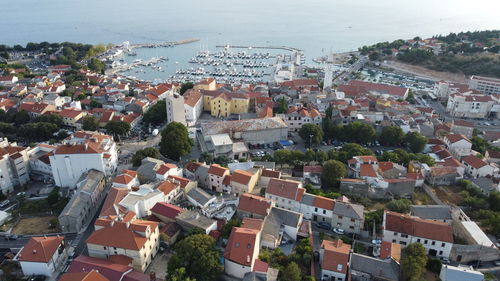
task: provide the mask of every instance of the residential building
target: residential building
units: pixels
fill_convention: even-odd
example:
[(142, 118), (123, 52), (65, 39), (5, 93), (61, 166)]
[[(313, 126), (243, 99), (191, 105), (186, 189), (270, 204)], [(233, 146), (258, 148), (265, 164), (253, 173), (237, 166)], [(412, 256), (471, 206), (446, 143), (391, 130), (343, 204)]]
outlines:
[(11, 143), (5, 138), (0, 138), (0, 189), (4, 195), (13, 191), (15, 186), (26, 184), (29, 180), (29, 162), (28, 149), (17, 145), (17, 143)]
[(161, 190), (155, 189), (153, 185), (146, 184), (141, 186), (136, 190), (130, 191), (118, 204), (126, 209), (126, 210), (134, 212), (138, 218), (142, 218), (147, 216), (151, 214), (150, 210), (156, 203), (161, 202), (166, 202), (165, 195)]
[(422, 219), (398, 213), (387, 211), (385, 211), (383, 221), (383, 240), (394, 243), (400, 243), (403, 247), (413, 243), (419, 243), (426, 248), (427, 254), (431, 256), (442, 257), (448, 258), (450, 255), (451, 249), (453, 245), (453, 230), (450, 224), (438, 221)]
[(217, 164), (212, 164), (209, 169), (208, 172), (208, 177), (209, 189), (213, 191), (219, 192), (223, 192), (223, 183), (224, 177), (230, 174), (230, 173), (229, 169), (221, 166)]
[(161, 181), (165, 181), (170, 176), (182, 176), (183, 173), (182, 168), (177, 167), (175, 164), (169, 163), (164, 163), (159, 166), (156, 170), (156, 179)]
[(476, 156), (472, 155), (468, 155), (462, 159), (462, 163), (464, 164), (465, 168), (465, 173), (469, 176), (473, 178), (477, 178), (481, 177), (492, 176), (494, 172), (494, 168), (486, 162)]
[(47, 237), (31, 237), (25, 246), (21, 248), (21, 249), (14, 258), (14, 260), (19, 262), (24, 275), (28, 276), (31, 275), (42, 275), (50, 277), (57, 271), (61, 271), (62, 270), (68, 256), (67, 253), (65, 241), (63, 236), (51, 236)]
[(63, 110), (59, 112), (59, 116), (62, 118), (63, 124), (64, 125), (70, 127), (81, 129), (81, 125), (77, 122), (81, 119), (86, 115), (85, 111), (70, 109), (63, 109)]
[(203, 97), (200, 91), (193, 89), (189, 89), (183, 94), (184, 102), (185, 116), (186, 122), (188, 126), (194, 126), (202, 113), (203, 109)]
[(346, 96), (350, 96), (359, 97), (360, 95), (364, 95), (385, 96), (391, 97), (397, 99), (406, 99), (409, 92), (409, 88), (400, 87), (392, 85), (380, 84), (368, 82), (357, 80), (350, 80), (349, 84), (343, 85), (339, 85), (337, 90), (346, 94)]
[(178, 122), (187, 125), (186, 122), (186, 113), (184, 107), (184, 99), (181, 95), (176, 93), (172, 93), (172, 94), (166, 96), (166, 104), (167, 120), (167, 124), (173, 122)]
[(364, 206), (362, 205), (350, 203), (349, 201), (337, 200), (336, 199), (332, 213), (332, 226), (336, 228), (340, 228), (344, 230), (348, 233), (355, 233), (359, 234), (363, 228), (364, 220)]
[(121, 171), (123, 172), (117, 176), (113, 179), (112, 186), (114, 187), (121, 188), (125, 188), (129, 190), (133, 188), (138, 187), (140, 184), (137, 172), (135, 171), (125, 169), (125, 170)]
[(269, 199), (259, 196), (248, 193), (243, 193), (239, 198), (239, 202), (237, 210), (238, 217), (246, 217), (264, 219), (269, 213), (271, 208), (275, 205), (273, 200)]
[(207, 78), (207, 79), (200, 81), (199, 82), (195, 84), (193, 88), (199, 90), (213, 91), (216, 90), (217, 86), (216, 81), (214, 78)]
[(453, 120), (451, 131), (455, 134), (459, 134), (463, 135), (469, 139), (473, 137), (473, 133), (474, 129), (475, 126), (473, 122), (466, 121), (458, 119), (459, 120)]
[(287, 114), (278, 114), (275, 116), (282, 118), (288, 127), (289, 131), (293, 131), (298, 132), (304, 124), (312, 124), (321, 125), (322, 120), (322, 116), (318, 110), (314, 108), (298, 107), (293, 106), (289, 108)]
[(56, 185), (62, 187), (74, 187), (81, 175), (91, 169), (94, 169), (102, 172), (107, 176), (111, 175), (115, 171), (118, 164), (118, 157), (116, 144), (111, 136), (93, 132), (88, 132), (80, 131), (75, 133), (71, 136), (64, 140), (62, 144), (57, 147), (49, 157), (53, 175)]
[(484, 94), (491, 95), (500, 94), (500, 79), (493, 78), (474, 75), (469, 78), (468, 84), (470, 88), (481, 92)]
[(138, 271), (144, 272), (151, 263), (159, 249), (159, 230), (158, 223), (149, 221), (142, 220), (122, 221), (119, 216), (115, 218), (97, 219), (95, 223), (95, 230), (86, 241), (89, 255), (91, 257), (106, 259), (119, 255), (125, 256), (131, 259), (131, 263), (133, 268)]
[(465, 118), (483, 118), (488, 117), (490, 113), (493, 106), (495, 104), (495, 100), (489, 95), (475, 94), (471, 91), (464, 93), (456, 93), (450, 95), (447, 103), (446, 110), (451, 116)]
[(451, 153), (452, 154), (458, 159), (459, 159), (464, 156), (470, 155), (471, 153), (472, 144), (470, 140), (466, 137), (464, 135), (456, 134), (449, 134), (444, 136), (443, 140), (446, 145)]
[(298, 181), (288, 180), (272, 178), (267, 186), (266, 191), (265, 197), (272, 200), (276, 201), (276, 206), (282, 208), (295, 211), (300, 211), (300, 203), (305, 192), (305, 190), (302, 186), (302, 183)]
[(96, 281), (109, 281), (111, 280), (107, 278), (96, 270), (92, 270), (88, 272), (66, 273), (64, 273), (59, 280), (60, 281), (91, 281), (89, 280)]
[(401, 280), (400, 275), (400, 266), (399, 261), (392, 258), (386, 259), (381, 258), (381, 259), (360, 254), (352, 253), (350, 257), (349, 266), (349, 270), (350, 280), (355, 281), (376, 281), (380, 280), (389, 281), (397, 281)]
[(45, 180), (52, 178), (52, 169), (50, 163), (49, 156), (56, 147), (56, 146), (44, 144), (39, 144), (28, 151), (29, 159), (29, 168), (31, 176), (36, 179)]
[(93, 218), (99, 207), (104, 195), (105, 197), (104, 190), (106, 181), (104, 173), (93, 169), (84, 174), (76, 185), (76, 192), (60, 214), (58, 219), (62, 232), (79, 232), (86, 227), (86, 222)]
[(303, 223), (303, 214), (277, 207), (272, 207), (268, 216), (264, 220), (262, 231), (262, 235), (261, 246), (274, 249), (280, 246), (283, 240), (296, 241), (301, 227)]
[(221, 117), (226, 117), (232, 114), (237, 114), (248, 113), (249, 106), (250, 102), (249, 95), (242, 93), (238, 93), (214, 91), (203, 91), (203, 98), (204, 110), (210, 112), (212, 116)]
[(203, 215), (196, 211), (186, 210), (178, 214), (176, 218), (176, 222), (181, 226), (184, 231), (189, 232), (194, 228), (198, 228), (202, 230), (205, 234), (209, 234), (212, 231), (217, 230), (217, 221), (209, 218)]
[(451, 224), (452, 220), (452, 211), (450, 205), (412, 205), (410, 208), (410, 215), (418, 217), (424, 219), (431, 220), (440, 221)]
[(184, 211), (185, 210), (175, 205), (163, 202), (159, 202), (155, 204), (155, 206), (151, 209), (151, 213), (156, 217), (162, 222), (164, 223), (175, 222), (177, 217), (180, 213)]
[(320, 250), (320, 255), (321, 277), (322, 280), (327, 280), (344, 281), (348, 280), (347, 276), (351, 246), (351, 245), (343, 243), (342, 240), (338, 239), (334, 241), (327, 240), (323, 240)]
[(231, 276), (242, 279), (245, 275), (247, 273), (254, 271), (254, 267), (260, 251), (260, 242), (261, 230), (239, 227), (234, 227), (231, 232), (224, 254), (224, 265), (225, 273)]
[(444, 265), (441, 267), (441, 271), (439, 277), (441, 281), (457, 281), (461, 280), (474, 281), (485, 281), (484, 273), (474, 270), (472, 266), (460, 265), (458, 266)]
[(430, 185), (435, 186), (446, 185), (450, 185), (455, 184), (457, 180), (462, 178), (459, 172), (457, 167), (443, 166), (436, 166), (434, 167), (430, 167), (429, 173), (427, 173), (426, 178)]
[(254, 172), (250, 171), (239, 170), (235, 170), (230, 178), (230, 184), (232, 188), (231, 192), (235, 195), (240, 196), (245, 193), (251, 193), (258, 181), (260, 169)]
[(193, 188), (185, 189), (185, 193), (188, 201), (194, 206), (202, 209), (207, 207), (216, 200), (215, 196), (209, 194), (203, 190), (197, 187), (191, 187)]

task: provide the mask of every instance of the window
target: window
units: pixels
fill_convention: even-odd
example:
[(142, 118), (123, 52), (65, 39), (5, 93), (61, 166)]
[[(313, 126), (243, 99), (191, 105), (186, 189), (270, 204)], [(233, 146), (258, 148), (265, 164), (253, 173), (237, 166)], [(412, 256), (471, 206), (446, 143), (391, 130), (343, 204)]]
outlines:
[(401, 237), (404, 238), (408, 238), (408, 235), (404, 234), (401, 234)]
[(434, 246), (435, 245), (435, 241), (432, 241), (431, 245)]
[(342, 264), (338, 264), (337, 266), (337, 270), (340, 271), (342, 271), (343, 267), (343, 265)]
[(443, 255), (443, 251), (439, 251), (439, 255)]
[(400, 241), (400, 244), (402, 245), (406, 245), (408, 244), (404, 241)]
[(238, 248), (239, 248), (240, 244), (238, 241), (236, 244), (235, 242), (235, 247)]
[(351, 222), (355, 222), (355, 218), (354, 220), (352, 217)]
[(338, 216), (338, 219), (342, 219), (343, 217), (342, 216)]
[(424, 240), (424, 244), (427, 244), (428, 242), (428, 240)]
[(315, 212), (318, 212), (318, 208), (315, 208)]
[(326, 210), (323, 210), (323, 214), (326, 214)]
[(442, 242), (441, 247), (445, 247), (445, 243), (443, 243)]
[(349, 226), (350, 229), (354, 229), (354, 226)]
[(105, 251), (107, 248), (106, 246), (103, 247)]
[(421, 241), (421, 239), (417, 239), (417, 242), (420, 243)]
[(248, 250), (249, 249), (251, 248), (251, 244), (249, 242), (247, 245)]
[(392, 243), (396, 243), (397, 242), (394, 238), (392, 241)]
[(398, 236), (398, 233), (396, 232), (394, 232), (394, 236)]

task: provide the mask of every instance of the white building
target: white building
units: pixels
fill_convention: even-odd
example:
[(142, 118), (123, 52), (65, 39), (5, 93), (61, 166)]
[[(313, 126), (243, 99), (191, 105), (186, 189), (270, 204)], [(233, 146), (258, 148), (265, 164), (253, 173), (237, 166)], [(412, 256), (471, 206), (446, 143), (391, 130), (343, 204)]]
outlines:
[(183, 94), (184, 101), (185, 117), (188, 126), (194, 126), (203, 111), (203, 97), (200, 91), (194, 89), (190, 89)]
[(320, 112), (314, 108), (296, 107), (294, 106), (289, 108), (287, 114), (279, 114), (275, 116), (282, 118), (285, 123), (287, 124), (289, 131), (295, 131), (295, 132), (299, 131), (301, 127), (305, 124), (312, 124), (321, 125), (322, 119)]
[(14, 186), (26, 184), (29, 180), (29, 161), (28, 150), (24, 147), (17, 146), (17, 143), (9, 143), (7, 139), (5, 138), (0, 139), (0, 189), (3, 194), (6, 194), (13, 191)]
[(65, 247), (64, 237), (60, 236), (53, 236), (49, 237), (32, 237), (28, 242), (18, 253), (14, 258), (14, 260), (19, 261), (23, 272), (25, 276), (34, 275), (42, 275), (50, 277), (54, 272), (62, 270), (68, 256)]
[(132, 191), (127, 194), (118, 204), (130, 211), (134, 212), (138, 218), (142, 218), (147, 216), (151, 214), (150, 210), (153, 208), (156, 203), (161, 202), (165, 202), (165, 195), (162, 191), (154, 189), (149, 185), (143, 185), (136, 191)]
[(453, 228), (447, 223), (437, 221), (418, 218), (403, 214), (387, 211), (385, 211), (383, 221), (383, 240), (388, 242), (401, 244), (403, 247), (413, 243), (419, 243), (426, 248), (427, 254), (431, 256), (449, 258), (453, 243)]
[(339, 239), (334, 241), (324, 240), (321, 245), (320, 253), (321, 273), (321, 279), (324, 280), (347, 281), (348, 267), (351, 248), (351, 245), (343, 243), (342, 240)]
[(465, 173), (471, 177), (476, 178), (490, 176), (492, 176), (494, 172), (494, 167), (490, 165), (486, 162), (479, 158), (473, 155), (468, 155), (462, 159), (462, 163), (464, 164), (465, 168)]
[(447, 146), (449, 150), (455, 157), (459, 159), (464, 156), (471, 155), (472, 143), (468, 138), (463, 135), (457, 134), (447, 134), (443, 139), (444, 142)]
[(53, 177), (57, 186), (66, 187), (74, 187), (81, 175), (91, 169), (95, 169), (102, 172), (107, 176), (116, 171), (118, 160), (117, 149), (116, 144), (111, 136), (93, 132), (78, 131), (63, 141), (63, 144), (57, 147), (49, 158), (52, 169)]
[(293, 211), (299, 211), (301, 206), (301, 201), (304, 194), (306, 190), (302, 187), (302, 183), (298, 181), (280, 179), (272, 178), (267, 186), (266, 191), (265, 197), (275, 201), (277, 207)]
[(496, 103), (492, 96), (486, 95), (474, 94), (471, 92), (467, 92), (465, 93), (458, 93), (450, 95), (447, 103), (446, 109), (451, 115), (455, 117), (478, 118), (483, 118), (487, 117), (490, 113), (493, 106)]
[(474, 75), (470, 77), (469, 83), (469, 87), (472, 89), (477, 90), (485, 94), (491, 95), (496, 94), (500, 94), (500, 79), (478, 76)]
[(186, 116), (184, 108), (184, 99), (181, 95), (176, 93), (172, 93), (172, 94), (166, 96), (166, 104), (167, 120), (167, 124), (173, 122), (178, 122), (183, 124), (186, 125)]
[(457, 267), (449, 265), (443, 265), (440, 272), (439, 279), (442, 281), (457, 281), (461, 280), (472, 281), (481, 281), (485, 280), (484, 278), (484, 274), (480, 272), (473, 269), (472, 266), (468, 266), (460, 265)]
[(232, 231), (225, 249), (224, 258), (224, 265), (225, 273), (236, 278), (243, 279), (245, 274), (254, 271), (254, 267), (260, 251), (260, 241), (261, 231), (258, 229), (254, 229), (239, 227), (235, 227)]

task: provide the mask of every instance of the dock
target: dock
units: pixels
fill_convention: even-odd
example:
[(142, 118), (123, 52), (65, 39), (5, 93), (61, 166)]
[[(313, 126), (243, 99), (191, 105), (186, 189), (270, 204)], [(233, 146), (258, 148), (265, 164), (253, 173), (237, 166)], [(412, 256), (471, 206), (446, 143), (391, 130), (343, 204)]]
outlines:
[(200, 39), (194, 38), (192, 39), (188, 39), (170, 42), (149, 43), (135, 44), (130, 44), (130, 46), (129, 46), (131, 49), (136, 48), (150, 48), (167, 47), (171, 47), (179, 45), (187, 44), (196, 42), (200, 41)]
[(233, 48), (252, 49), (269, 49), (284, 50), (294, 52), (303, 52), (303, 50), (297, 48), (285, 46), (251, 46), (233, 45), (216, 45), (217, 48)]

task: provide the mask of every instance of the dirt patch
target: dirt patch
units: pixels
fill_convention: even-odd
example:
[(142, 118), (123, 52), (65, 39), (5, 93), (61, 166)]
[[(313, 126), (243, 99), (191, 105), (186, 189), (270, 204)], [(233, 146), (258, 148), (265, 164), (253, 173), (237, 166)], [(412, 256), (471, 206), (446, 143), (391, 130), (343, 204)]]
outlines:
[(434, 203), (433, 201), (428, 194), (424, 192), (419, 190), (414, 193), (412, 197), (413, 204), (418, 205), (433, 205)]
[(43, 234), (54, 233), (58, 232), (58, 228), (50, 228), (50, 221), (54, 219), (58, 219), (54, 216), (48, 216), (46, 217), (24, 218), (19, 221), (12, 231), (12, 233), (17, 234), (27, 235), (36, 234)]
[(452, 81), (462, 83), (467, 83), (467, 78), (464, 74), (447, 72), (442, 72), (436, 71), (420, 66), (408, 64), (392, 60), (390, 60), (385, 63), (381, 64), (385, 67), (393, 68), (394, 70), (415, 75), (437, 81), (441, 80)]
[(439, 187), (434, 189), (435, 192), (439, 199), (440, 199), (444, 202), (450, 203), (455, 205), (459, 205), (462, 202), (463, 198), (459, 193), (460, 193), (460, 188), (455, 186), (448, 186), (444, 187)]

